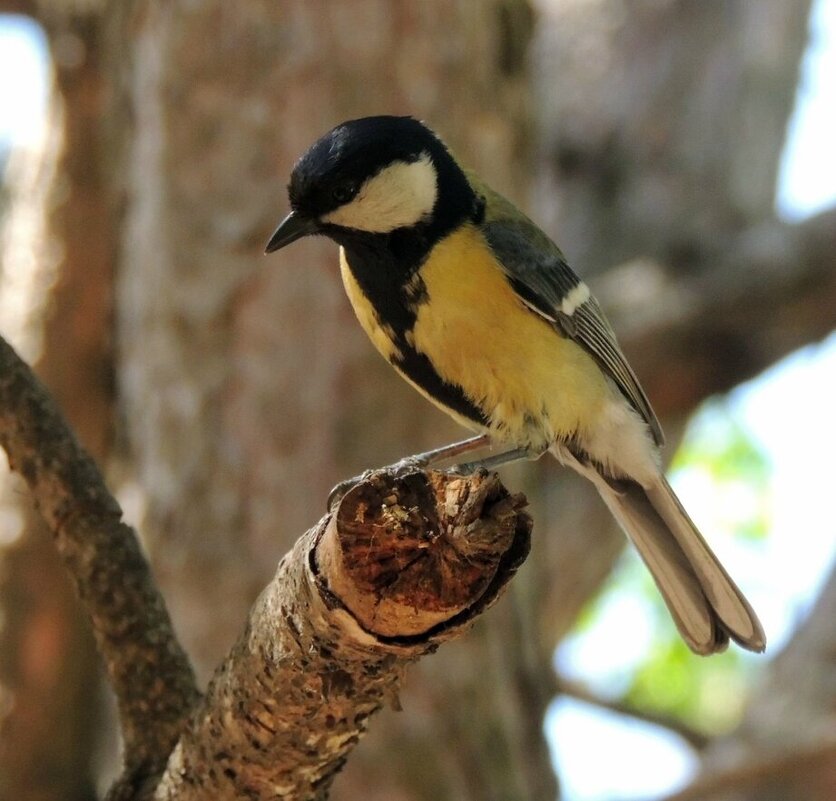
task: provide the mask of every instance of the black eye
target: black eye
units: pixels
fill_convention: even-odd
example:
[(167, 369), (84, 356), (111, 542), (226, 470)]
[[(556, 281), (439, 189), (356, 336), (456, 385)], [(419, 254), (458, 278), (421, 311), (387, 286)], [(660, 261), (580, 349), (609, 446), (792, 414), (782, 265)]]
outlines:
[(346, 182), (335, 187), (332, 191), (332, 196), (335, 201), (340, 204), (344, 204), (353, 198), (357, 191), (357, 186), (352, 182)]

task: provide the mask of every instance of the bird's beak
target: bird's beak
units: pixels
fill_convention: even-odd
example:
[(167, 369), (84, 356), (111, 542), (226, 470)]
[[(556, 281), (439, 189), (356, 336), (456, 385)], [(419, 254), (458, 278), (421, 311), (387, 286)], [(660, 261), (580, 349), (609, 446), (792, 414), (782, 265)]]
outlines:
[(293, 210), (279, 225), (270, 238), (266, 246), (265, 253), (271, 253), (305, 236), (316, 233), (320, 228), (317, 220), (303, 216)]

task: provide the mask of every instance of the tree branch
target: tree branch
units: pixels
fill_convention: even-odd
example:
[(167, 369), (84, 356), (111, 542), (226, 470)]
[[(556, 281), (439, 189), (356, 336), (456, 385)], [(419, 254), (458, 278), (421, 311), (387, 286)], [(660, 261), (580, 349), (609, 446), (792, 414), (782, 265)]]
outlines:
[(508, 495), (495, 475), (478, 474), (464, 479), (434, 472), (398, 478), (384, 472), (355, 487), (341, 500), (337, 510), (298, 540), (251, 611), (247, 628), (216, 675), (191, 726), (178, 745), (154, 797), (160, 801), (213, 799), (321, 799), (368, 725), (368, 718), (386, 703), (397, 706), (397, 692), (407, 666), (445, 641), (461, 634), (479, 614), (492, 605), (528, 552), (531, 520), (522, 510), (524, 497)]
[(698, 751), (706, 747), (711, 740), (709, 736), (689, 726), (675, 717), (642, 709), (622, 700), (605, 698), (595, 693), (586, 686), (578, 682), (557, 675), (556, 679), (555, 694), (559, 693), (591, 705), (622, 715), (628, 716), (647, 723), (665, 728), (680, 736), (693, 748)]
[(36, 18), (36, 8), (34, 0), (0, 0), (0, 13), (5, 14), (20, 14)]
[(96, 640), (117, 699), (125, 748), (126, 772), (137, 779), (162, 767), (180, 735), (185, 719), (199, 697), (189, 660), (175, 638), (165, 604), (156, 587), (134, 531), (121, 521), (121, 509), (106, 488), (95, 463), (81, 448), (41, 383), (4, 340), (0, 339), (0, 441), (8, 456), (10, 466), (24, 477), (35, 504), (55, 537), (55, 542), (91, 618)]
[(739, 234), (720, 258), (694, 266), (684, 275), (654, 261), (631, 262), (609, 271), (596, 285), (597, 292), (611, 316), (633, 364), (661, 417), (685, 414), (710, 395), (726, 391), (752, 377), (796, 349), (827, 336), (836, 326), (836, 208), (798, 224), (788, 224), (772, 219)]
[(88, 610), (118, 703), (125, 746), (126, 772), (109, 793), (110, 800), (147, 798), (154, 781), (168, 762), (155, 793), (156, 799), (241, 798), (323, 799), (332, 780), (367, 727), (367, 719), (387, 701), (396, 706), (398, 688), (408, 665), (466, 629), (476, 616), (493, 604), (528, 552), (531, 523), (523, 496), (510, 496), (495, 475), (480, 473), (466, 479), (438, 473), (417, 473), (401, 478), (382, 471), (351, 490), (330, 515), (297, 542), (252, 610), (246, 630), (214, 678), (204, 702), (185, 725), (199, 698), (189, 661), (173, 634), (169, 617), (133, 530), (121, 522), (121, 512), (90, 457), (82, 450), (41, 384), (8, 344), (0, 338), (0, 440), (12, 467), (23, 476)]
[(797, 798), (820, 799), (831, 798), (836, 780), (836, 740), (825, 740), (778, 753), (757, 756), (724, 770), (715, 770), (700, 777), (685, 789), (667, 797), (665, 801), (704, 801), (717, 797), (727, 798), (730, 793), (750, 792), (763, 788), (771, 798)]

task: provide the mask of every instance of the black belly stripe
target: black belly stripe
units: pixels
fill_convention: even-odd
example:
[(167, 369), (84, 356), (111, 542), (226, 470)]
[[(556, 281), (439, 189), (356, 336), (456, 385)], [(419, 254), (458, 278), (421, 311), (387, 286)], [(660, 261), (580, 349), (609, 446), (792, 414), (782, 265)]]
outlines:
[(443, 406), (448, 408), (465, 418), (479, 425), (488, 426), (489, 418), (465, 393), (459, 385), (447, 382), (438, 374), (429, 358), (424, 354), (418, 352), (404, 342), (398, 342), (401, 357), (393, 359), (393, 364), (412, 381)]
[(392, 359), (393, 365), (440, 404), (478, 425), (488, 426), (489, 418), (464, 391), (461, 386), (446, 381), (440, 376), (428, 356), (415, 350), (409, 342), (409, 335), (415, 323), (418, 307), (429, 301), (425, 286), (420, 277), (420, 268), (429, 251), (432, 240), (416, 235), (414, 231), (397, 231), (389, 235), (364, 234), (360, 232), (340, 231), (332, 235), (345, 249), (347, 262), (356, 281), (374, 309), (380, 324), (389, 330), (399, 355)]

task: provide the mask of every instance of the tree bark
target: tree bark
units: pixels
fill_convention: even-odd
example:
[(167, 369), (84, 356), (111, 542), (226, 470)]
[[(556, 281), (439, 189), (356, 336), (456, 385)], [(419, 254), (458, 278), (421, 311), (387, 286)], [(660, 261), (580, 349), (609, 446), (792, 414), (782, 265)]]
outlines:
[(187, 657), (176, 641), (164, 603), (152, 579), (134, 531), (121, 522), (121, 509), (107, 490), (95, 464), (81, 448), (41, 384), (7, 344), (0, 339), (0, 443), (6, 451), (10, 466), (25, 479), (34, 503), (55, 538), (55, 544), (91, 619), (94, 635), (119, 707), (127, 774), (152, 773), (166, 761), (197, 698), (194, 677)]
[[(19, 11), (39, 12), (55, 57), (45, 138), (32, 151), (13, 153), (9, 164), (10, 198), (4, 221), (2, 304), (3, 331), (32, 361), (90, 452), (102, 463), (112, 452), (113, 433), (112, 294), (114, 261), (118, 238), (118, 150), (105, 121), (119, 106), (120, 96), (104, 66), (108, 56), (102, 32), (105, 21), (101, 7), (34, 3)], [(106, 726), (99, 662), (87, 622), (44, 524), (15, 486), (4, 481), (3, 520), (21, 519), (19, 532), (5, 531), (9, 546), (2, 552), (3, 657), (2, 680), (8, 700), (0, 716), (0, 799), (38, 801), (60, 797), (69, 801), (87, 801), (94, 796), (94, 767), (101, 742), (95, 731)], [(118, 26), (120, 14), (111, 14), (105, 23)]]
[(121, 510), (104, 485), (92, 460), (83, 452), (35, 376), (6, 343), (0, 339), (0, 440), (12, 467), (22, 475), (87, 608), (119, 707), (125, 754), (125, 773), (108, 795), (114, 801), (146, 797), (167, 759), (168, 765), (153, 796), (158, 799), (249, 798), (325, 799), (332, 780), (367, 727), (367, 718), (395, 696), (407, 665), (468, 628), (474, 618), (491, 606), (528, 553), (531, 524), (522, 496), (509, 496), (496, 477), (481, 472), (467, 478), (417, 473), (400, 478), (378, 473), (346, 493), (332, 514), (298, 541), (253, 609), (246, 630), (216, 675), (201, 707), (189, 661), (178, 643), (134, 532), (121, 522)]
[(413, 662), (468, 628), (476, 616), (492, 605), (529, 550), (530, 518), (520, 511), (524, 499), (507, 495), (495, 476), (479, 475), (464, 480), (437, 473), (417, 473), (399, 480), (380, 472), (347, 493), (334, 513), (304, 535), (282, 560), (275, 578), (262, 593), (251, 612), (245, 631), (212, 681), (204, 703), (178, 745), (154, 796), (159, 801), (250, 798), (325, 799), (335, 776), (368, 726), (368, 719), (387, 702), (394, 707), (405, 671)]
[(773, 218), (775, 187), (787, 122), (794, 103), (800, 60), (806, 43), (810, 0), (766, 0), (762, 2), (694, 3), (684, 0), (638, 1), (627, 7), (615, 0), (564, 0), (558, 3), (544, 2), (535, 54), (536, 91), (543, 118), (543, 169), (539, 174), (537, 207), (550, 230), (558, 231), (567, 256), (588, 275), (645, 256), (666, 265), (679, 276), (693, 275), (711, 267), (744, 228)]
[(830, 801), (836, 788), (836, 741), (828, 740), (800, 746), (794, 743), (787, 749), (771, 755), (754, 757), (735, 766), (709, 773), (681, 791), (668, 797), (666, 801), (710, 801), (714, 799), (741, 799), (748, 798), (772, 801)]

